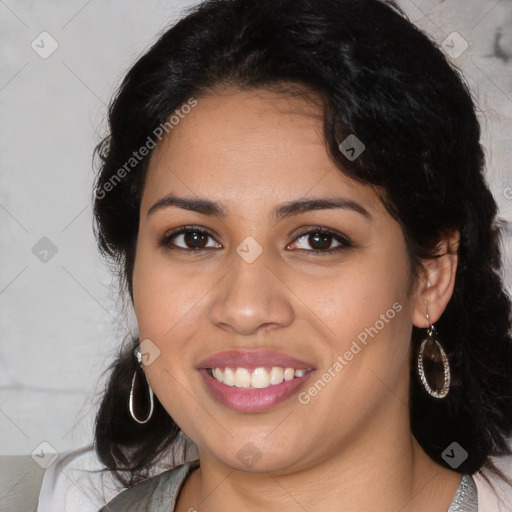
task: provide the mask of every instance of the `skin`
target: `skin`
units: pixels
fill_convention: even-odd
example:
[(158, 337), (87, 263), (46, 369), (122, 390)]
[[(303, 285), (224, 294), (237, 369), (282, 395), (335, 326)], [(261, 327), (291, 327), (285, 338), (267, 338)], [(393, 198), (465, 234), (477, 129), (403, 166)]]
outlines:
[[(198, 98), (198, 104), (169, 134), (153, 152), (143, 194), (133, 282), (134, 302), (141, 340), (150, 339), (160, 350), (160, 355), (144, 370), (152, 388), (167, 411), (198, 447), (201, 466), (189, 476), (180, 493), (176, 510), (317, 511), (361, 510), (445, 512), (452, 500), (461, 475), (435, 464), (419, 446), (410, 431), (408, 403), (411, 326), (427, 327), (426, 310), (435, 324), (452, 295), (457, 259), (453, 249), (457, 241), (455, 234), (440, 243), (440, 257), (428, 262), (410, 290), (412, 274), (402, 230), (385, 209), (376, 190), (347, 178), (334, 165), (323, 142), (320, 109), (305, 99), (267, 90), (245, 91), (226, 89)], [(329, 369), (365, 328), (371, 326), (397, 302), (403, 307), (306, 406), (298, 402), (296, 395), (268, 411), (253, 413), (234, 412), (212, 398), (196, 368), (202, 359), (220, 351), (238, 348), (269, 348), (312, 363), (318, 376)], [(337, 196), (359, 203), (372, 218), (350, 209), (312, 210), (277, 221), (269, 215), (278, 204), (298, 199)], [(147, 213), (153, 204), (169, 193), (182, 197), (206, 198), (223, 204), (227, 212), (224, 219), (172, 206)], [(328, 227), (349, 238), (353, 246), (317, 255), (307, 236), (298, 239), (301, 228)], [(195, 225), (213, 232), (202, 252), (193, 252), (182, 236), (174, 238), (168, 247), (160, 247), (158, 241), (176, 227)], [(236, 247), (250, 235), (264, 250), (251, 264), (238, 255)], [(236, 453), (250, 441), (262, 457), (249, 469)], [(327, 248), (340, 246), (336, 238), (329, 238)], [(313, 376), (303, 389), (316, 380)]]

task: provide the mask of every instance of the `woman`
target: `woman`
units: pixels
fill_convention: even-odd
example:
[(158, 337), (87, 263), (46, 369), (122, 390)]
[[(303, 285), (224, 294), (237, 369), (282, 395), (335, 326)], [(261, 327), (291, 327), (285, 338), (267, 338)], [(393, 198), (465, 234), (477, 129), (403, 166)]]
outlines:
[[(510, 304), (501, 282), (496, 205), (484, 180), (480, 132), (470, 94), (459, 75), (426, 36), (409, 23), (393, 3), (375, 0), (263, 0), (210, 0), (169, 29), (128, 73), (109, 111), (110, 134), (98, 148), (101, 166), (95, 189), (96, 232), (101, 250), (114, 261), (135, 308), (140, 336), (124, 347), (115, 363), (96, 423), (96, 449), (101, 460), (128, 488), (101, 510), (281, 510), (478, 511), (475, 475), (500, 474), (490, 457), (511, 453), (506, 441), (512, 431), (512, 346), (510, 336)], [(152, 470), (184, 436), (196, 445), (199, 457), (148, 480)]]

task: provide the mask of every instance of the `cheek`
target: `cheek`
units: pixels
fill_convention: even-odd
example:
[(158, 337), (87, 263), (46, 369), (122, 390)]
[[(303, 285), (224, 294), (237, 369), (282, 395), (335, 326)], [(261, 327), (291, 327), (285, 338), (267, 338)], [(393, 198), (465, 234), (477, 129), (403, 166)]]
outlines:
[(146, 338), (154, 339), (157, 343), (162, 343), (171, 338), (173, 329), (180, 323), (180, 328), (185, 324), (184, 319), (195, 314), (207, 287), (205, 280), (195, 278), (182, 269), (178, 272), (170, 266), (163, 255), (148, 246), (148, 242), (140, 244), (135, 263), (133, 281), (134, 306), (140, 333), (141, 339)]
[[(345, 266), (339, 268), (337, 272), (314, 283), (308, 280), (302, 284), (298, 281), (294, 289), (298, 296), (303, 297), (305, 305), (312, 310), (325, 328), (326, 336), (337, 339), (338, 349), (342, 349), (344, 345), (360, 335), (364, 340), (364, 334), (369, 329), (376, 326), (377, 330), (392, 333), (402, 319), (407, 320), (407, 314), (403, 312), (408, 306), (407, 290), (409, 279), (409, 269), (407, 260), (399, 251), (378, 255), (368, 254), (360, 258), (356, 258)], [(399, 315), (397, 309), (401, 310)]]
[[(134, 269), (133, 282), (134, 305), (141, 341), (148, 339), (158, 347), (158, 355), (151, 364), (145, 367), (145, 373), (153, 390), (169, 413), (180, 426), (187, 423), (187, 418), (201, 411), (193, 411), (195, 402), (190, 400), (190, 393), (184, 384), (190, 378), (189, 369), (192, 365), (192, 352), (188, 342), (200, 325), (201, 298), (206, 293), (199, 285), (200, 280), (171, 270), (169, 265), (152, 249), (140, 244)], [(187, 410), (186, 414), (182, 418), (182, 410)], [(185, 409), (182, 404), (188, 404)]]
[(407, 295), (410, 276), (409, 265), (405, 248), (401, 243), (378, 254), (369, 252), (363, 257), (355, 259), (332, 278), (326, 280), (317, 287), (319, 292), (313, 295), (309, 287), (310, 307), (321, 320), (318, 324), (324, 328), (328, 342), (323, 372), (331, 371), (326, 380), (336, 375), (331, 391), (333, 401), (341, 391), (344, 397), (355, 404), (364, 396), (378, 397), (387, 389), (379, 379), (386, 383), (389, 388), (395, 389), (407, 371), (411, 328), (410, 316), (411, 300)]

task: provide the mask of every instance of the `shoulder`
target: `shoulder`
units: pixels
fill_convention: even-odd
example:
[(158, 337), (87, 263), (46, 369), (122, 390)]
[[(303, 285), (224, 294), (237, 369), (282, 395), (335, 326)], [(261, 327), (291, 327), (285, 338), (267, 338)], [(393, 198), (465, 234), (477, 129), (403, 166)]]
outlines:
[(199, 466), (199, 461), (195, 460), (180, 465), (172, 469), (159, 474), (132, 487), (123, 491), (101, 509), (100, 512), (150, 512), (170, 511), (174, 510), (176, 499), (182, 485), (189, 474)]
[[(508, 512), (512, 511), (512, 487), (507, 484), (492, 474), (487, 473), (487, 476), (494, 488), (494, 490), (485, 479), (480, 471), (473, 475), (478, 491), (478, 512)], [(512, 456), (506, 456), (495, 458), (494, 461), (507, 477), (512, 478)]]
[(123, 489), (108, 472), (104, 470), (94, 451), (93, 447), (89, 446), (81, 449), (59, 454), (58, 459), (46, 469), (43, 479), (39, 495), (37, 512), (55, 512), (55, 510), (80, 510), (84, 512), (96, 512), (107, 501), (111, 499)]
[[(99, 459), (92, 445), (82, 448), (60, 453), (57, 459), (46, 469), (39, 492), (37, 512), (73, 511), (90, 512), (97, 512), (107, 503), (111, 502), (116, 496), (125, 491), (125, 487), (117, 480), (115, 476)], [(160, 461), (149, 470), (148, 479), (180, 465), (198, 459), (198, 454), (193, 443), (181, 433), (182, 439), (170, 448), (162, 457)]]

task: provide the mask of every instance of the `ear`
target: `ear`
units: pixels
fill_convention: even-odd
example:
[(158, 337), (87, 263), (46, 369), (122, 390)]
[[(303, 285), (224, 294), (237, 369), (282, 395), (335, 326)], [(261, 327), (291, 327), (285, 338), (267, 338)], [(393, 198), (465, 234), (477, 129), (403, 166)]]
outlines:
[(417, 327), (428, 328), (427, 311), (433, 325), (442, 315), (453, 293), (458, 259), (457, 253), (460, 239), (460, 231), (455, 231), (444, 236), (438, 244), (435, 257), (427, 260), (422, 260), (422, 267), (414, 294), (415, 294), (414, 308), (412, 312), (412, 323)]

